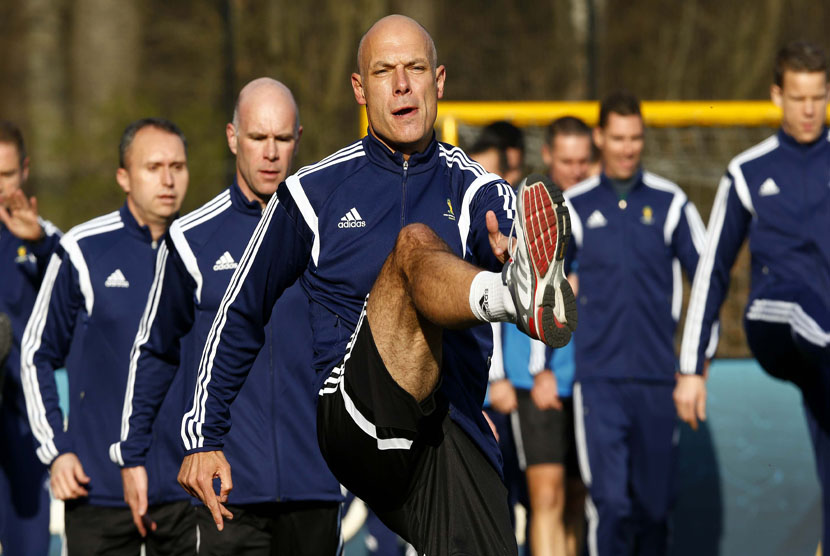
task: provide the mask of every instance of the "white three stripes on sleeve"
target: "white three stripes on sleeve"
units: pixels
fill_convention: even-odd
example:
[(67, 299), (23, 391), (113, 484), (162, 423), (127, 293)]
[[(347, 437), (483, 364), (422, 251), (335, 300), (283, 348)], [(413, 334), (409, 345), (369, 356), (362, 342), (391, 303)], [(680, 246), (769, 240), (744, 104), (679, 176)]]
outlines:
[(38, 294), (32, 314), (25, 329), (21, 344), (21, 378), (29, 423), (35, 437), (41, 445), (36, 450), (38, 458), (47, 466), (59, 455), (54, 442), (54, 431), (48, 422), (46, 411), (41, 392), (34, 360), (34, 356), (41, 345), (43, 332), (48, 315), (48, 310), (52, 292), (62, 261), (58, 254), (53, 254), (48, 265), (41, 288)]
[(166, 267), (166, 263), (169, 253), (166, 244), (162, 242), (158, 248), (155, 274), (143, 315), (139, 324), (139, 328), (130, 355), (127, 385), (122, 413), (122, 417), (120, 441), (111, 445), (110, 450), (110, 459), (115, 463), (123, 467), (124, 463), (121, 453), (121, 443), (127, 440), (129, 433), (129, 421), (132, 414), (135, 379), (137, 371), (137, 365), (141, 348), (149, 339), (151, 329), (157, 313)]
[(249, 242), (227, 288), (207, 338), (200, 362), (193, 407), (185, 414), (182, 421), (181, 435), (186, 450), (203, 447), (204, 439), (201, 433), (205, 418), (205, 410), (214, 359), (221, 339), (221, 334), (227, 320), (228, 309), (237, 297), (264, 238), (278, 204), (278, 198), (275, 194), (267, 205), (266, 209)]

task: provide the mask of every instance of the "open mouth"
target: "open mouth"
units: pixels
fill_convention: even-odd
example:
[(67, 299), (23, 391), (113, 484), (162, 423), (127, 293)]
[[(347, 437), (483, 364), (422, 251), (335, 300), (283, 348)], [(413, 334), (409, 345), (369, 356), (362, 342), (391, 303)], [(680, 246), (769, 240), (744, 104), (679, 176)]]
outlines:
[(413, 107), (404, 107), (397, 110), (393, 111), (393, 115), (396, 116), (400, 117), (401, 116), (405, 116), (415, 112), (417, 109)]

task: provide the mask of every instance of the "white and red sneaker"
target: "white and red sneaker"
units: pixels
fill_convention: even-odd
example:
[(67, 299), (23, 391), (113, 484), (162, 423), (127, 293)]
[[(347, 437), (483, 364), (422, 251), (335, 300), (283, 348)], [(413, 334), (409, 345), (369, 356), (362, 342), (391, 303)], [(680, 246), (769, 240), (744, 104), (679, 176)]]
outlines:
[(517, 311), (517, 326), (530, 337), (535, 338), (554, 348), (566, 345), (577, 325), (577, 313), (575, 296), (564, 274), (564, 256), (571, 233), (569, 213), (562, 194), (549, 178), (533, 173), (523, 180), (517, 189), (517, 213), (514, 222), (516, 240), (511, 251), (511, 258), (504, 267), (503, 278), (510, 292)]

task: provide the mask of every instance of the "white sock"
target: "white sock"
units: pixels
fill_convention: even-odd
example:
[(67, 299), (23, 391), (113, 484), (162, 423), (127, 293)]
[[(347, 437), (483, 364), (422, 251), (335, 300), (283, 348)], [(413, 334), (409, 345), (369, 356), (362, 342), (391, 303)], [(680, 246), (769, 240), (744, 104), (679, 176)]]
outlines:
[(516, 317), (516, 310), (508, 288), (502, 282), (501, 273), (482, 271), (475, 276), (471, 284), (469, 299), (471, 310), (477, 319), (484, 322), (514, 322)]

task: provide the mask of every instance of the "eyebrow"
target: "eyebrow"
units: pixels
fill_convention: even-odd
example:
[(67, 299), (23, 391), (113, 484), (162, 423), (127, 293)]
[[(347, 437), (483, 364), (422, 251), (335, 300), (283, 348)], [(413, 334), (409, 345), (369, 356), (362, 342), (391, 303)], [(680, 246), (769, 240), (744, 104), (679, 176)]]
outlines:
[[(378, 60), (370, 64), (369, 68), (372, 69), (388, 67), (393, 67), (399, 64), (388, 60)], [(416, 64), (422, 64), (429, 65), (429, 60), (425, 57), (417, 57), (403, 62), (403, 66), (410, 66)]]

